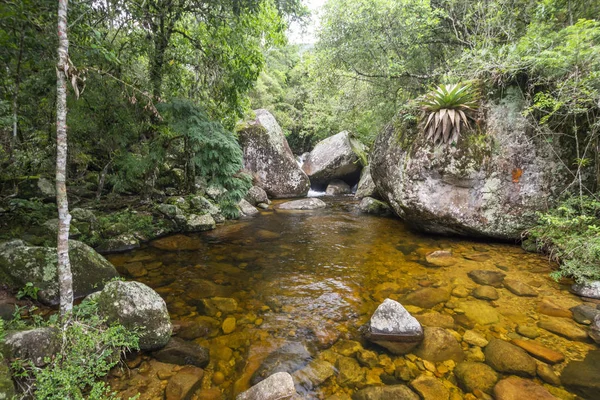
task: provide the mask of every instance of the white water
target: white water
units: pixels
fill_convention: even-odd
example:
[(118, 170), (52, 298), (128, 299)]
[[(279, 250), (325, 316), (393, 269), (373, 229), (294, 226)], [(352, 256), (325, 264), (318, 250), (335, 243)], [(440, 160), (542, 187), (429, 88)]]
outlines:
[(311, 189), (310, 189), (307, 195), (307, 197), (321, 197), (326, 195), (326, 192), (322, 191), (322, 192)]

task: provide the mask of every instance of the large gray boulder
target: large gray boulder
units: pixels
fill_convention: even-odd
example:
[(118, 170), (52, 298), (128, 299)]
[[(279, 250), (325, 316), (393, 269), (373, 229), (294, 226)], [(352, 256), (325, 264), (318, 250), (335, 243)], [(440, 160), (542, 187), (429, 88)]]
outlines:
[(329, 182), (335, 179), (340, 179), (345, 181), (352, 186), (356, 184), (359, 180), (362, 166), (356, 153), (365, 151), (363, 145), (356, 139), (352, 138), (348, 131), (343, 131), (318, 143), (304, 162), (302, 168), (309, 178), (312, 186), (318, 188), (325, 188)]
[(60, 350), (61, 341), (60, 332), (57, 328), (46, 327), (29, 330), (13, 332), (7, 333), (4, 343), (4, 352), (7, 356), (9, 360), (18, 359), (31, 361), (35, 366), (40, 367), (46, 365), (46, 359), (50, 358)]
[[(0, 280), (7, 283), (14, 288), (21, 288), (29, 282), (40, 289), (38, 293), (38, 300), (48, 305), (57, 305), (59, 301), (59, 294), (56, 247), (31, 246), (20, 240), (12, 240), (0, 244)], [(69, 240), (69, 253), (73, 278), (73, 290), (75, 298), (82, 298), (93, 292), (101, 290), (105, 282), (119, 276), (113, 265), (90, 247), (79, 241)]]
[(376, 139), (371, 154), (371, 173), (379, 194), (391, 205), (395, 213), (415, 228), (431, 233), (505, 239), (520, 239), (523, 231), (536, 223), (536, 211), (544, 210), (573, 178), (559, 158), (562, 151), (558, 143), (550, 143), (530, 133), (526, 119), (522, 116), (523, 104), (516, 93), (495, 104), (489, 104), (486, 108), (487, 114), (484, 134), (464, 131), (455, 146), (434, 147), (417, 128), (399, 128), (399, 124), (390, 124)]
[(252, 173), (258, 187), (262, 187), (271, 198), (300, 197), (306, 196), (310, 188), (310, 182), (307, 176), (299, 166), (289, 146), (282, 130), (272, 114), (263, 109), (255, 110), (256, 119), (246, 123), (244, 127), (238, 130), (239, 141), (243, 149), (245, 168)]
[(423, 340), (424, 334), (423, 329), (419, 321), (415, 318), (398, 302), (391, 299), (387, 299), (381, 304), (380, 304), (372, 316), (365, 336), (369, 340), (387, 349), (394, 354), (400, 355), (407, 353), (413, 349)]
[(356, 199), (361, 199), (365, 197), (378, 197), (377, 190), (370, 171), (370, 165), (363, 168), (357, 188), (355, 195)]
[(97, 301), (100, 313), (107, 318), (109, 322), (118, 322), (126, 328), (137, 331), (139, 335), (139, 346), (141, 350), (152, 350), (164, 347), (169, 341), (172, 331), (172, 326), (165, 301), (151, 288), (139, 282), (132, 282), (114, 281), (107, 284), (104, 289), (97, 297)]

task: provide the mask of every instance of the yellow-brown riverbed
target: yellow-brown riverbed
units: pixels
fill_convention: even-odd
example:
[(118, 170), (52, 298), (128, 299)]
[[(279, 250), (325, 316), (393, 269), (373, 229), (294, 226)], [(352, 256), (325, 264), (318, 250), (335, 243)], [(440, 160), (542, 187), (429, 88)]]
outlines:
[[(367, 386), (410, 382), (420, 375), (435, 377), (447, 390), (451, 399), (490, 398), (486, 393), (466, 393), (458, 387), (453, 371), (456, 363), (450, 360), (430, 362), (414, 355), (396, 356), (377, 346), (363, 340), (359, 328), (366, 323), (379, 304), (388, 297), (399, 301), (426, 326), (441, 326), (455, 337), (464, 351), (465, 360), (483, 361), (481, 348), (462, 339), (466, 331), (474, 331), (488, 340), (495, 337), (507, 340), (524, 338), (516, 329), (538, 336), (535, 341), (564, 355), (566, 360), (549, 367), (558, 376), (569, 360), (579, 360), (597, 346), (586, 340), (570, 340), (538, 327), (539, 320), (560, 318), (574, 324), (566, 310), (583, 302), (548, 276), (553, 267), (545, 257), (524, 252), (518, 245), (482, 242), (421, 235), (410, 231), (397, 219), (359, 214), (351, 200), (327, 199), (328, 207), (324, 210), (287, 212), (270, 209), (255, 218), (224, 224), (209, 232), (161, 239), (158, 245), (107, 257), (122, 273), (155, 289), (166, 301), (177, 335), (209, 348), (211, 361), (204, 372), (200, 389), (189, 395), (190, 399), (231, 399), (250, 386), (250, 379), (269, 353), (289, 342), (304, 344), (313, 360), (324, 360), (337, 367), (340, 357), (354, 358), (352, 371), (336, 371), (317, 387), (299, 382), (297, 389), (303, 399), (348, 399), (356, 391)], [(163, 399), (168, 382), (183, 368), (162, 364), (145, 355), (129, 362), (129, 368), (113, 373), (109, 383), (125, 398), (139, 392), (141, 399)], [(479, 286), (467, 274), (470, 270), (502, 271), (509, 278), (525, 283), (536, 292), (537, 297), (520, 297), (501, 286), (496, 288), (498, 300), (486, 300), (473, 297), (471, 291)], [(557, 398), (569, 399), (576, 398), (558, 384), (552, 385), (536, 377), (530, 379), (542, 385)], [(434, 265), (426, 261), (426, 255), (437, 250), (448, 250), (453, 254)], [(415, 292), (425, 288), (431, 289), (422, 300)], [(405, 301), (412, 292), (412, 304)]]

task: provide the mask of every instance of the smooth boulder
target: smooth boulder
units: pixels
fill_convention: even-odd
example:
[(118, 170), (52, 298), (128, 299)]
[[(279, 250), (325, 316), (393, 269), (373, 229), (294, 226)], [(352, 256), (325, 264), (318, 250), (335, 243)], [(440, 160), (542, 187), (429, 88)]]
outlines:
[(278, 206), (277, 208), (283, 210), (312, 210), (324, 208), (326, 207), (326, 203), (319, 199), (315, 198), (306, 198), (308, 199), (297, 200), (286, 202)]
[[(19, 289), (23, 287), (29, 282), (39, 289), (38, 294), (38, 300), (48, 305), (57, 305), (59, 301), (59, 294), (56, 247), (31, 246), (20, 240), (12, 240), (0, 244), (0, 279), (14, 288)], [(113, 265), (89, 246), (79, 241), (69, 240), (69, 253), (73, 278), (73, 293), (75, 298), (81, 298), (101, 289), (106, 282), (119, 276)]]
[(484, 351), (486, 363), (499, 372), (530, 377), (535, 377), (537, 368), (535, 360), (519, 347), (500, 339), (492, 338)]
[(350, 194), (352, 191), (351, 187), (347, 183), (342, 180), (338, 179), (334, 179), (327, 185), (326, 192), (327, 195), (332, 196)]
[(360, 202), (358, 207), (361, 212), (364, 213), (383, 216), (387, 216), (392, 214), (391, 208), (385, 203), (371, 197), (364, 197)]
[(100, 313), (107, 318), (109, 322), (118, 322), (128, 329), (137, 330), (139, 337), (139, 346), (141, 350), (154, 350), (164, 347), (169, 341), (172, 331), (172, 326), (165, 301), (151, 288), (139, 282), (132, 282), (114, 281), (107, 284), (97, 298)]
[(544, 387), (532, 381), (514, 376), (511, 376), (498, 382), (494, 388), (494, 398), (497, 400), (520, 400), (524, 399), (547, 400), (558, 400), (558, 398), (554, 396)]
[(271, 353), (265, 359), (261, 365), (252, 376), (250, 384), (255, 385), (273, 374), (280, 372), (292, 373), (302, 368), (307, 365), (311, 357), (311, 355), (303, 344), (295, 342), (289, 342)]
[(351, 137), (349, 131), (344, 131), (323, 140), (316, 145), (303, 164), (302, 168), (308, 176), (313, 187), (321, 188), (325, 188), (329, 182), (335, 179), (340, 179), (352, 186), (358, 182), (359, 180), (362, 167), (356, 152), (364, 152), (363, 145), (357, 140)]
[(423, 340), (424, 334), (423, 329), (419, 321), (415, 318), (398, 302), (391, 299), (387, 299), (381, 304), (380, 304), (372, 316), (366, 334), (367, 339), (387, 349), (394, 354), (402, 355), (409, 352), (413, 349)]
[(376, 190), (375, 184), (372, 178), (369, 164), (363, 168), (359, 182), (357, 188), (355, 195), (356, 199), (361, 199), (365, 197), (374, 197), (374, 198), (378, 197), (377, 192), (377, 188)]
[(571, 291), (578, 296), (595, 299), (600, 299), (600, 281), (591, 281), (593, 282), (579, 284), (575, 284), (571, 287)]
[(251, 387), (251, 388), (237, 396), (235, 400), (283, 400), (292, 399), (296, 394), (293, 378), (288, 372), (277, 372)]
[(289, 146), (282, 129), (277, 122), (274, 116), (266, 110), (260, 109), (255, 111), (256, 118), (246, 123), (244, 127), (238, 130), (239, 141), (243, 150), (244, 166), (253, 176), (257, 186), (265, 190), (268, 195), (273, 198), (299, 197), (306, 196), (310, 188), (309, 178), (299, 166)]
[(416, 229), (431, 233), (475, 237), (488, 237), (509, 240), (519, 240), (523, 231), (537, 223), (536, 211), (546, 210), (572, 180), (569, 170), (561, 161), (568, 149), (533, 135), (523, 111), (526, 106), (516, 88), (507, 88), (503, 99), (486, 104), (487, 115), (482, 128), (486, 140), (479, 140), (475, 132), (462, 132), (455, 145), (443, 147), (434, 145), (419, 128), (404, 128), (400, 121), (394, 121), (378, 135), (370, 153), (371, 173), (379, 194), (393, 207), (395, 213)]

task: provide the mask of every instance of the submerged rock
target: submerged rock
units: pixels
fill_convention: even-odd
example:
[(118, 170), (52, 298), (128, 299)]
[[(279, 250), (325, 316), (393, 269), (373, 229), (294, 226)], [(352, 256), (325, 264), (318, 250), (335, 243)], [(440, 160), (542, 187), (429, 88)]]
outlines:
[(537, 297), (538, 295), (536, 290), (530, 286), (524, 283), (514, 279), (505, 279), (503, 282), (505, 287), (514, 294), (518, 296), (525, 297)]
[(320, 385), (335, 374), (336, 371), (334, 366), (329, 362), (322, 360), (313, 360), (305, 367), (297, 371), (292, 374), (295, 383), (305, 389), (311, 390)]
[(529, 340), (513, 339), (512, 343), (520, 347), (536, 358), (550, 364), (556, 364), (564, 361), (564, 355), (557, 351), (548, 348), (534, 341)]
[[(484, 129), (485, 135), (479, 136), (475, 133), (464, 133), (455, 145), (444, 148), (431, 143), (419, 129), (415, 132), (404, 130), (401, 124), (392, 123), (377, 136), (370, 155), (372, 176), (379, 193), (393, 208), (396, 214), (417, 229), (438, 234), (489, 237), (504, 239), (520, 239), (523, 231), (537, 222), (536, 212), (546, 209), (572, 180), (569, 171), (560, 161), (566, 148), (548, 142), (531, 134), (526, 118), (522, 114), (524, 104), (516, 89), (510, 89), (503, 100), (486, 105), (487, 113)], [(476, 142), (468, 139), (468, 135), (486, 138)], [(400, 136), (411, 140), (398, 140)]]
[(179, 400), (191, 398), (192, 395), (201, 387), (202, 379), (204, 375), (204, 371), (200, 368), (192, 366), (185, 366), (169, 379), (168, 383), (165, 389), (165, 400)]
[(295, 342), (290, 342), (279, 348), (267, 356), (261, 365), (252, 376), (250, 384), (255, 385), (272, 375), (279, 372), (292, 373), (306, 366), (311, 357), (309, 352), (303, 344)]
[(502, 284), (506, 275), (502, 272), (490, 270), (473, 270), (467, 274), (474, 282), (483, 285), (487, 285), (491, 286), (498, 287)]
[(499, 297), (498, 291), (492, 286), (486, 285), (481, 285), (476, 288), (472, 293), (472, 295), (476, 298), (484, 300), (497, 300)]
[(391, 208), (385, 203), (370, 197), (364, 197), (359, 204), (359, 210), (364, 213), (383, 216), (391, 215), (392, 213)]
[[(13, 240), (0, 244), (0, 278), (15, 289), (24, 287), (29, 281), (39, 288), (38, 299), (48, 305), (57, 305), (59, 301), (59, 294), (56, 247), (31, 246), (20, 240)], [(104, 283), (118, 276), (117, 272), (112, 264), (86, 244), (73, 240), (69, 240), (69, 253), (73, 278), (73, 293), (75, 298), (82, 298), (102, 288)]]
[(251, 387), (251, 388), (237, 396), (235, 400), (291, 400), (296, 394), (296, 392), (292, 376), (286, 372), (277, 372)]
[(580, 328), (570, 321), (562, 318), (557, 318), (549, 317), (545, 318), (538, 322), (539, 327), (555, 334), (566, 338), (571, 340), (578, 341), (588, 341), (588, 336), (586, 331)]
[(453, 372), (461, 389), (468, 393), (478, 390), (491, 395), (494, 386), (498, 380), (498, 374), (490, 367), (484, 363), (467, 361), (458, 364)]
[(332, 196), (348, 194), (350, 194), (352, 191), (351, 187), (345, 182), (343, 180), (337, 179), (333, 179), (327, 186), (326, 190), (326, 194)]
[(371, 175), (370, 170), (370, 166), (367, 166), (363, 168), (359, 182), (357, 188), (355, 195), (356, 199), (361, 199), (367, 197), (374, 197), (372, 198), (378, 197), (376, 188)]
[(559, 400), (554, 396), (544, 387), (532, 381), (513, 376), (511, 376), (498, 382), (494, 388), (493, 394), (496, 400), (521, 400), (525, 399), (546, 400)]
[(563, 370), (560, 378), (563, 385), (567, 388), (585, 399), (596, 399), (600, 390), (600, 365), (600, 350), (593, 350), (588, 353), (583, 361), (571, 361)]
[(151, 288), (139, 282), (130, 282), (114, 281), (107, 284), (97, 298), (100, 313), (106, 317), (109, 322), (118, 322), (128, 329), (137, 331), (139, 335), (139, 346), (141, 350), (152, 350), (160, 348), (167, 344), (171, 336), (172, 328), (168, 311), (164, 300)]
[(464, 311), (467, 318), (477, 324), (486, 325), (495, 323), (499, 321), (499, 315), (497, 311), (492, 307), (486, 303), (482, 301), (466, 301), (460, 303), (460, 308)]
[(414, 354), (428, 361), (435, 362), (440, 362), (448, 360), (452, 360), (456, 362), (460, 362), (464, 360), (465, 356), (463, 351), (459, 343), (453, 335), (447, 330), (443, 328), (433, 327), (425, 327), (423, 341), (419, 345), (414, 352)]
[(310, 179), (311, 185), (319, 187), (326, 187), (327, 184), (334, 179), (341, 179), (353, 185), (359, 181), (360, 173), (362, 168), (355, 150), (360, 151), (364, 151), (363, 145), (357, 140), (352, 138), (349, 132), (343, 131), (324, 140), (316, 144), (304, 163), (302, 168)]
[(370, 322), (366, 335), (367, 339), (387, 349), (391, 352), (399, 355), (407, 353), (416, 347), (423, 339), (423, 329), (419, 321), (415, 318), (399, 303), (391, 299), (387, 299), (381, 304), (380, 304), (372, 316)]
[(242, 129), (238, 130), (239, 140), (243, 150), (245, 168), (252, 173), (258, 187), (262, 188), (271, 198), (301, 197), (306, 195), (310, 188), (309, 178), (299, 166), (289, 146), (282, 129), (277, 122), (274, 116), (265, 109), (255, 110), (256, 119), (248, 122)]
[(450, 396), (450, 392), (448, 388), (439, 379), (422, 374), (416, 379), (410, 382), (410, 386), (418, 393), (423, 400), (448, 400)]
[(427, 287), (415, 291), (407, 295), (405, 299), (406, 304), (414, 305), (419, 307), (428, 309), (433, 307), (438, 304), (450, 300), (451, 293), (451, 289), (446, 287), (435, 288), (431, 287)]
[(577, 322), (581, 324), (590, 325), (596, 316), (600, 314), (600, 310), (595, 307), (590, 306), (585, 304), (581, 304), (570, 309), (573, 314), (573, 319)]
[(419, 396), (406, 386), (404, 385), (392, 385), (388, 386), (379, 386), (369, 387), (355, 392), (352, 396), (352, 400), (420, 400)]
[(187, 341), (174, 337), (169, 340), (166, 346), (152, 354), (155, 359), (161, 362), (179, 365), (191, 365), (202, 368), (207, 366), (209, 362), (209, 350), (192, 341)]
[(522, 349), (503, 340), (493, 338), (485, 348), (485, 353), (486, 363), (499, 372), (524, 376), (535, 377), (537, 367), (535, 360)]
[(315, 198), (306, 198), (308, 199), (297, 200), (286, 202), (280, 205), (279, 205), (278, 209), (285, 210), (311, 210), (318, 209), (326, 207), (326, 203), (319, 199)]
[(187, 251), (198, 250), (204, 247), (202, 241), (196, 238), (192, 238), (181, 234), (170, 236), (163, 238), (155, 240), (151, 243), (151, 246), (162, 250), (173, 251)]

